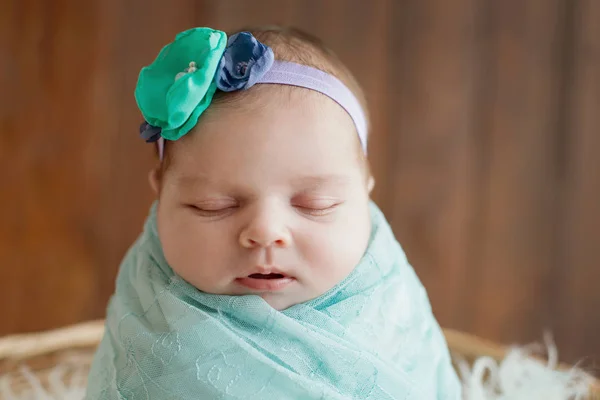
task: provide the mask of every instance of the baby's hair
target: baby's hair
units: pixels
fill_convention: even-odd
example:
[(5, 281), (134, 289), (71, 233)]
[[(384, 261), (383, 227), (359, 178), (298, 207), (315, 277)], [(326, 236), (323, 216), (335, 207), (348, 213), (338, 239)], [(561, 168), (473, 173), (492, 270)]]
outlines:
[[(326, 46), (320, 39), (301, 30), (293, 27), (271, 26), (263, 26), (261, 27), (249, 27), (233, 32), (227, 32), (228, 36), (244, 31), (249, 32), (261, 42), (272, 48), (276, 60), (291, 62), (301, 64), (321, 70), (337, 78), (349, 88), (362, 106), (368, 124), (369, 119), (367, 102), (363, 90), (354, 76), (333, 51)], [(246, 91), (224, 92), (216, 91), (210, 107), (240, 103), (248, 96), (252, 96), (253, 89)], [(370, 176), (370, 169), (357, 135), (357, 143), (361, 160), (365, 163), (367, 176)], [(167, 147), (166, 145), (163, 161), (163, 171), (169, 163)]]

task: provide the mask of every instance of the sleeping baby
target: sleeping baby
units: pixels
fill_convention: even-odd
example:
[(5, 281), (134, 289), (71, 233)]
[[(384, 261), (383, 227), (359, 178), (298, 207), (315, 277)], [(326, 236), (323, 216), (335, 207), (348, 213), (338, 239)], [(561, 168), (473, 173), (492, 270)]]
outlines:
[(403, 399), (460, 399), (461, 389), (441, 330), (432, 313), (428, 298), (381, 211), (370, 199), (373, 182), (367, 158), (368, 118), (363, 92), (347, 68), (318, 39), (295, 29), (271, 28), (248, 30), (231, 35), (207, 27), (185, 30), (161, 50), (154, 62), (141, 70), (134, 95), (144, 120), (140, 130), (141, 138), (156, 145), (159, 161), (148, 179), (156, 195), (141, 235), (124, 257), (107, 313), (105, 334), (96, 354), (90, 374), (87, 399)]

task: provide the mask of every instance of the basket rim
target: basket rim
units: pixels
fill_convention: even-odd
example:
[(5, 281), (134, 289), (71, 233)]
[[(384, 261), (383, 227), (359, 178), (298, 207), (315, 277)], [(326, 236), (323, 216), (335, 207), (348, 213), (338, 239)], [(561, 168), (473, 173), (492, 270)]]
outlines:
[[(17, 362), (36, 357), (43, 356), (62, 351), (96, 347), (100, 342), (103, 336), (105, 328), (105, 320), (99, 319), (79, 323), (55, 329), (44, 331), (11, 335), (0, 337), (0, 362)], [(464, 357), (472, 359), (483, 356), (488, 356), (499, 362), (505, 357), (511, 347), (488, 340), (469, 333), (449, 328), (442, 328), (445, 337), (451, 352), (460, 354)], [(595, 377), (586, 373), (592, 379), (591, 388), (592, 395), (600, 396), (600, 381)], [(571, 366), (564, 364), (559, 364), (558, 369), (565, 371), (571, 370)]]
[(92, 320), (55, 329), (43, 331), (11, 335), (0, 337), (0, 361), (19, 361), (31, 358), (71, 349), (87, 348), (97, 346), (101, 340), (104, 333), (104, 320)]

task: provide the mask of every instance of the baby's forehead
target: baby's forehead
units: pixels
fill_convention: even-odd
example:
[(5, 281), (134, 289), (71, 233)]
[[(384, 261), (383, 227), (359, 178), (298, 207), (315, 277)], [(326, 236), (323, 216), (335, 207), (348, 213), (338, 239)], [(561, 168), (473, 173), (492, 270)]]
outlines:
[(288, 143), (289, 137), (273, 132), (258, 132), (251, 130), (247, 132), (194, 132), (194, 134), (211, 136), (186, 143), (175, 143), (168, 153), (171, 175), (178, 186), (190, 188), (235, 186), (249, 188), (264, 185), (308, 190), (323, 187), (342, 187), (357, 181), (362, 176), (363, 166), (360, 156), (361, 152), (360, 144), (357, 139), (353, 146), (341, 146), (335, 141), (311, 138), (302, 138), (292, 143)]

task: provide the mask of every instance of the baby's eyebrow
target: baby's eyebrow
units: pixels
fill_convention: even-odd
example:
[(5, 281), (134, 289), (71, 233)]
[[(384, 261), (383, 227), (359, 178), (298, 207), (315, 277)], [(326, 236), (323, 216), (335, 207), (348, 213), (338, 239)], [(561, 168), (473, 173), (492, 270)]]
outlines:
[[(304, 191), (315, 190), (324, 187), (344, 187), (352, 184), (352, 179), (350, 176), (342, 174), (328, 174), (324, 175), (320, 175), (304, 176), (293, 178), (289, 181), (294, 188)], [(221, 182), (203, 174), (196, 174), (192, 175), (184, 174), (174, 176), (175, 185), (183, 189), (201, 186), (223, 185), (226, 182)]]
[(352, 181), (351, 177), (346, 175), (339, 174), (331, 174), (329, 175), (307, 176), (298, 178), (294, 180), (294, 185), (299, 187), (310, 188), (317, 188), (323, 186), (343, 186), (350, 185)]
[(188, 187), (192, 187), (198, 185), (205, 185), (216, 182), (205, 175), (199, 174), (197, 175), (179, 175), (175, 176), (175, 181), (178, 186)]

